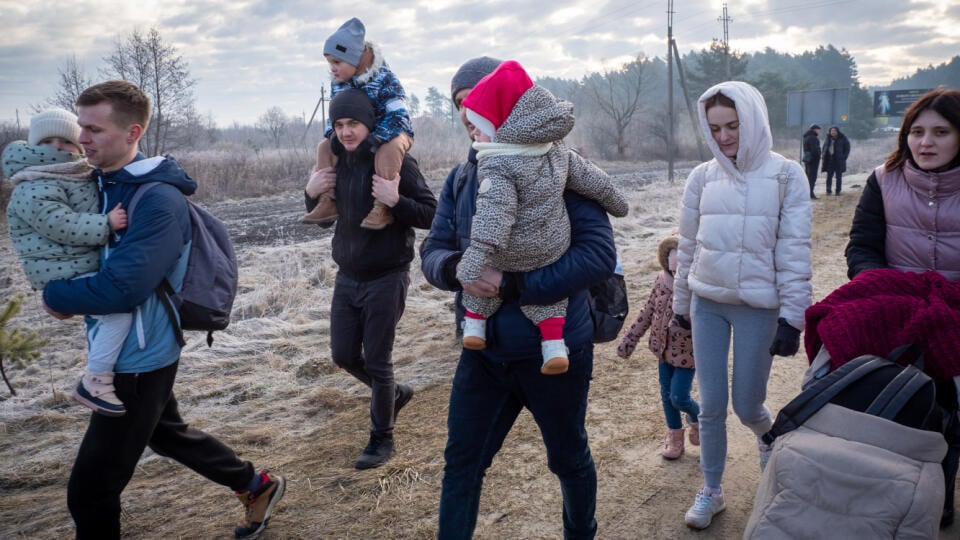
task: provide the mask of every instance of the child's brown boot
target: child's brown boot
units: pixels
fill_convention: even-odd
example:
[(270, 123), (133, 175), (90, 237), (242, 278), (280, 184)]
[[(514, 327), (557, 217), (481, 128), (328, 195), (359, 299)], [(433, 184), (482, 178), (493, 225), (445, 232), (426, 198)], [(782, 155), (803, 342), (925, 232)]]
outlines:
[(689, 441), (691, 445), (696, 446), (700, 446), (700, 428), (699, 423), (688, 423), (689, 429)]
[(361, 223), (361, 228), (373, 230), (380, 230), (393, 223), (394, 219), (390, 208), (380, 201), (374, 201), (374, 206)]
[(684, 428), (678, 429), (668, 429), (666, 435), (665, 435), (664, 446), (661, 452), (662, 458), (669, 460), (675, 460), (682, 456), (684, 449)]
[(314, 209), (303, 217), (301, 221), (305, 224), (309, 224), (328, 225), (334, 222), (338, 216), (338, 211), (336, 205), (336, 201), (332, 198), (328, 192), (320, 193), (318, 202)]

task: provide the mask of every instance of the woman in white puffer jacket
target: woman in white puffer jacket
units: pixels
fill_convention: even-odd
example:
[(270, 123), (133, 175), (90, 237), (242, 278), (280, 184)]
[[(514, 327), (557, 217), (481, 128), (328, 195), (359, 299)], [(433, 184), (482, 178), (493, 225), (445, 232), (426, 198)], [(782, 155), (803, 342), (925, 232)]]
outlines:
[[(757, 435), (762, 469), (770, 450), (758, 438), (772, 427), (771, 413), (764, 405), (773, 355), (790, 356), (797, 352), (806, 309), (811, 303), (811, 213), (807, 180), (800, 165), (774, 152), (765, 103), (761, 94), (749, 84), (733, 81), (714, 85), (701, 96), (698, 103), (701, 130), (715, 158), (691, 171), (684, 190), (679, 227), (679, 261), (675, 284), (673, 307), (678, 324), (693, 327), (693, 342), (701, 404), (701, 466), (706, 481), (684, 518), (689, 527), (705, 529), (715, 515), (725, 509), (721, 484), (726, 456), (726, 421), (728, 400), (732, 400), (735, 415)], [(728, 396), (728, 360), (732, 333), (733, 337), (732, 393)]]

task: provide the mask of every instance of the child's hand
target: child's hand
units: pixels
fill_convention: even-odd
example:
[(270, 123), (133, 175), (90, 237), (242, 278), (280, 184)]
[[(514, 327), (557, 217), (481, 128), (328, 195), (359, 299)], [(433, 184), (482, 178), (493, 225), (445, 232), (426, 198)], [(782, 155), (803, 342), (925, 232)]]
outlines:
[(312, 198), (316, 198), (322, 193), (330, 191), (334, 189), (336, 185), (336, 173), (333, 167), (328, 167), (319, 170), (315, 169), (311, 174), (305, 188), (306, 193)]
[(114, 209), (107, 213), (109, 223), (111, 230), (115, 231), (125, 229), (128, 224), (127, 212), (121, 208), (121, 204), (119, 202)]
[(373, 174), (372, 193), (374, 198), (391, 208), (396, 205), (399, 200), (399, 188), (400, 178), (399, 173), (393, 180), (388, 180), (375, 174)]

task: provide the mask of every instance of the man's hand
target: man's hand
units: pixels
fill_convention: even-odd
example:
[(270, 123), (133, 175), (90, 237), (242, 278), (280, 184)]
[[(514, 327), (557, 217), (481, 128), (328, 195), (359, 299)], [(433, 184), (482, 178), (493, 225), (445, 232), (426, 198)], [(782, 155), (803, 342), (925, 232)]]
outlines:
[(51, 308), (44, 302), (42, 304), (45, 311), (53, 317), (59, 320), (63, 320), (71, 318), (73, 315), (69, 314), (65, 314), (55, 311)]
[(497, 297), (499, 293), (499, 286), (503, 277), (502, 271), (486, 266), (482, 270), (480, 278), (475, 281), (468, 283), (461, 283), (464, 292), (476, 297), (481, 297), (490, 298)]
[(399, 201), (399, 188), (400, 178), (399, 173), (394, 179), (388, 180), (375, 174), (374, 173), (372, 185), (372, 194), (375, 200), (379, 201), (392, 209)]
[(336, 173), (333, 167), (328, 167), (319, 170), (315, 169), (310, 176), (305, 188), (306, 193), (312, 198), (317, 198), (319, 194), (333, 190), (336, 185)]

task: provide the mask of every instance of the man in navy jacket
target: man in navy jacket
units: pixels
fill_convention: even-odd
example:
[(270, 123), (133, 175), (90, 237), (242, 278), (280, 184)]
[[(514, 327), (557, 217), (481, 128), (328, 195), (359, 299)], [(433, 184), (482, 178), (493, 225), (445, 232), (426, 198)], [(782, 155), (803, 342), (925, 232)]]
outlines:
[[(487, 348), (479, 351), (462, 350), (450, 397), (444, 474), (439, 513), (439, 539), (471, 538), (476, 524), (483, 476), (523, 407), (529, 408), (543, 435), (550, 470), (559, 477), (563, 496), (563, 525), (565, 538), (593, 538), (596, 532), (596, 472), (587, 440), (585, 417), (593, 360), (593, 329), (587, 301), (587, 287), (612, 275), (617, 261), (611, 225), (600, 205), (568, 191), (564, 196), (571, 223), (571, 247), (558, 261), (544, 268), (524, 273), (504, 273), (487, 267), (479, 281), (461, 284), (456, 278), (456, 266), (469, 241), (478, 185), (475, 150), (470, 151), (468, 161), (457, 166), (445, 181), (431, 230), (421, 247), (422, 269), (427, 280), (436, 287), (458, 293), (458, 313), (462, 313), (458, 292), (463, 291), (480, 296), (501, 296), (502, 306), (487, 322)], [(563, 338), (570, 350), (570, 370), (562, 375), (541, 375), (540, 331), (521, 313), (520, 304), (548, 304), (568, 298), (569, 302)], [(451, 95), (457, 107), (482, 76), (493, 71), (500, 62), (484, 57), (467, 61), (454, 76)]]
[[(81, 144), (99, 182), (104, 211), (121, 204), (125, 208), (141, 183), (156, 182), (162, 184), (145, 193), (125, 231), (116, 232), (101, 256), (101, 270), (91, 277), (52, 281), (43, 290), (44, 309), (60, 320), (76, 314), (93, 315), (120, 312), (133, 312), (133, 326), (123, 344), (115, 369), (114, 386), (127, 411), (124, 416), (110, 417), (93, 414), (75, 460), (68, 486), (68, 506), (77, 528), (77, 538), (120, 538), (120, 495), (131, 478), (141, 454), (147, 445), (157, 453), (177, 460), (207, 478), (234, 490), (246, 509), (245, 523), (234, 530), (237, 538), (255, 538), (265, 528), (276, 503), (284, 494), (285, 478), (256, 471), (250, 462), (240, 460), (232, 450), (210, 435), (189, 427), (181, 418), (173, 391), (180, 350), (172, 323), (155, 291), (165, 277), (176, 291), (182, 286), (191, 236), (191, 222), (184, 196), (195, 192), (196, 184), (173, 158), (147, 158), (138, 151), (138, 143), (149, 122), (150, 100), (140, 89), (127, 81), (109, 81), (87, 88), (77, 99)], [(87, 319), (88, 332), (96, 332), (93, 319)]]

